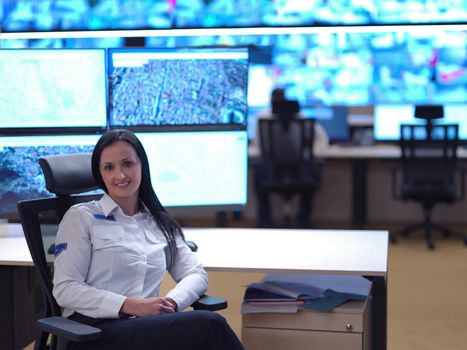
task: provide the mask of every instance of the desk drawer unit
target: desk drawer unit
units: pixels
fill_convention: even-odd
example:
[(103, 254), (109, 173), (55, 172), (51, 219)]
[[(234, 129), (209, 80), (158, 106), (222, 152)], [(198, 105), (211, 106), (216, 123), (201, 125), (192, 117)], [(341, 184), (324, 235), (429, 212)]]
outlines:
[(294, 314), (272, 313), (264, 313), (242, 314), (242, 342), (246, 350), (310, 350), (371, 350), (371, 302), (369, 300), (364, 302), (352, 301), (334, 309), (330, 312), (302, 311)]

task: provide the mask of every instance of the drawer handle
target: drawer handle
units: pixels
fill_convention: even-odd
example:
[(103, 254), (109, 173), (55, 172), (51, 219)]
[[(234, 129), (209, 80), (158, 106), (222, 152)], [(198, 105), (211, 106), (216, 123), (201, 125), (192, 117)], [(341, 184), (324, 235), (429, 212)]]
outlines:
[(346, 330), (349, 332), (352, 332), (353, 330), (353, 326), (352, 325), (348, 323), (346, 326)]

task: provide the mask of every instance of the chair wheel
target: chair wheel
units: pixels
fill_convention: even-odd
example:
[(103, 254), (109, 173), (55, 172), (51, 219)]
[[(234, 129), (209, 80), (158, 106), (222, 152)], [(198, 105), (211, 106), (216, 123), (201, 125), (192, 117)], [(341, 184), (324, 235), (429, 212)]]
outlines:
[(430, 250), (434, 250), (435, 249), (435, 245), (431, 242), (427, 243), (428, 247)]

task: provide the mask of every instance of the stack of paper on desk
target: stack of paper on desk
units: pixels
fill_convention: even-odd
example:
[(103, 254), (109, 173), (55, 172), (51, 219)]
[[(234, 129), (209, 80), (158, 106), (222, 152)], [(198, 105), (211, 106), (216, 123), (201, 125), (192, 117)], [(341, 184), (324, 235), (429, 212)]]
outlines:
[(329, 311), (333, 308), (351, 300), (364, 300), (370, 296), (371, 282), (364, 278), (359, 276), (327, 275), (292, 274), (276, 273), (268, 273), (260, 283), (253, 283), (247, 286), (242, 307), (242, 313), (267, 312), (296, 312), (300, 309), (313, 309), (321, 311)]

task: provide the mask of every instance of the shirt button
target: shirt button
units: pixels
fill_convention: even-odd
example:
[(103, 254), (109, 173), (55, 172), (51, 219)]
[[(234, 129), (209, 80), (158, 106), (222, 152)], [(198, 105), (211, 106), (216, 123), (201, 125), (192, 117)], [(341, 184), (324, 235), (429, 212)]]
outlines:
[(146, 255), (142, 255), (141, 257), (141, 261), (143, 262), (147, 262), (147, 256)]

